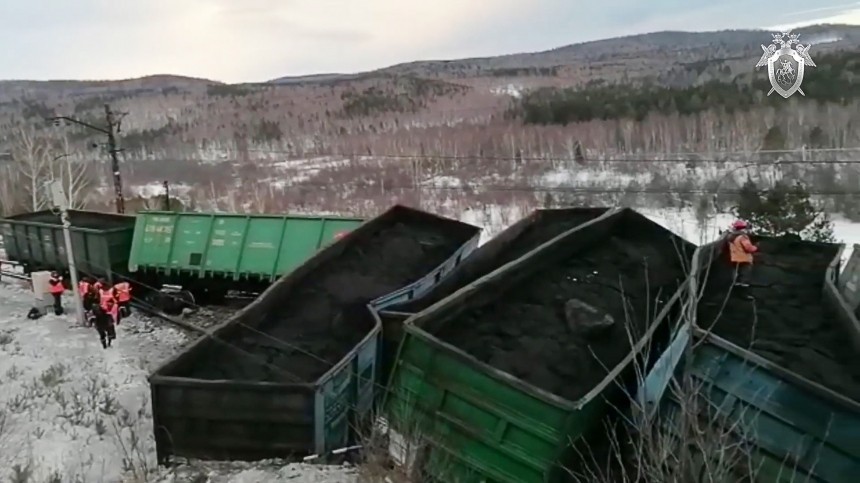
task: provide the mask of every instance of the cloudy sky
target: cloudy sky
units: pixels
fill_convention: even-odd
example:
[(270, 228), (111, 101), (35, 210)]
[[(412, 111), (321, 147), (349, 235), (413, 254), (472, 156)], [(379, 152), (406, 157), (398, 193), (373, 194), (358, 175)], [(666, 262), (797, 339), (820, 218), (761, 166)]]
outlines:
[(453, 58), (544, 50), (572, 43), (661, 30), (715, 30), (733, 28), (763, 28), (826, 22), (860, 24), (860, 2), (840, 0), (721, 0), (423, 0), (0, 0), (0, 79), (116, 79), (163, 73), (179, 74), (231, 82), (260, 81), (288, 75), (369, 70), (411, 60)]

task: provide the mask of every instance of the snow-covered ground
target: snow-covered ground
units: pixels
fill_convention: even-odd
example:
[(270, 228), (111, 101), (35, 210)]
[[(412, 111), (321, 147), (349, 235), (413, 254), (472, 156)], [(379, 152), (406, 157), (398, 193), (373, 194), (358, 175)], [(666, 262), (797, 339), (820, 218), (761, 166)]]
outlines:
[(48, 315), (37, 320), (29, 320), (26, 315), (32, 304), (30, 292), (4, 281), (0, 286), (0, 445), (0, 481), (67, 482), (260, 482), (277, 481), (349, 483), (356, 478), (350, 468), (281, 463), (258, 464), (253, 466), (230, 463), (192, 463), (170, 470), (156, 468), (148, 383), (146, 379), (149, 372), (188, 342), (186, 335), (170, 326), (132, 316), (121, 324), (113, 347), (102, 350), (95, 330), (76, 326), (73, 317)]

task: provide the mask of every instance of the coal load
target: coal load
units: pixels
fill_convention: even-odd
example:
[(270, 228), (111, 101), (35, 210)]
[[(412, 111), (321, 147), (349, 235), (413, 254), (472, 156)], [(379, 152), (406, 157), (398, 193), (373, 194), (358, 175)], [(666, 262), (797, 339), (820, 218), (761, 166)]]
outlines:
[(574, 228), (605, 214), (609, 210), (604, 208), (576, 208), (572, 209), (539, 210), (533, 213), (530, 218), (523, 220), (519, 223), (531, 223), (519, 232), (514, 225), (477, 250), (455, 271), (445, 280), (428, 293), (417, 299), (388, 308), (387, 310), (409, 313), (417, 313), (499, 267), (519, 258), (554, 238)]
[(362, 240), (356, 240), (339, 255), (323, 263), (285, 293), (271, 292), (264, 296), (276, 297), (276, 308), (263, 316), (263, 322), (238, 324), (237, 336), (227, 341), (252, 354), (263, 364), (237, 357), (227, 349), (220, 348), (210, 351), (191, 368), (188, 377), (211, 379), (233, 379), (268, 381), (289, 379), (293, 382), (313, 382), (336, 364), (366, 336), (373, 326), (373, 319), (365, 305), (372, 300), (407, 285), (432, 271), (450, 257), (466, 240), (463, 225), (440, 228), (439, 221), (425, 220), (395, 223)]
[[(826, 268), (836, 255), (836, 245), (830, 245), (770, 238), (759, 240), (759, 250), (755, 256), (749, 291), (745, 293), (736, 288), (730, 290), (735, 272), (725, 253), (711, 263), (702, 298), (698, 305), (697, 323), (700, 327), (755, 353), (809, 380), (823, 385), (856, 401), (860, 401), (860, 369), (850, 336), (840, 324), (832, 309), (822, 296)], [(752, 300), (745, 299), (746, 294), (752, 295)]]
[(591, 390), (629, 353), (632, 341), (638, 340), (663, 306), (677, 290), (686, 274), (674, 238), (663, 230), (615, 230), (614, 235), (600, 240), (587, 249), (570, 254), (567, 258), (534, 271), (531, 276), (500, 293), (496, 301), (483, 307), (467, 310), (449, 323), (443, 325), (436, 335), (484, 362), (549, 392), (570, 400), (577, 400)]

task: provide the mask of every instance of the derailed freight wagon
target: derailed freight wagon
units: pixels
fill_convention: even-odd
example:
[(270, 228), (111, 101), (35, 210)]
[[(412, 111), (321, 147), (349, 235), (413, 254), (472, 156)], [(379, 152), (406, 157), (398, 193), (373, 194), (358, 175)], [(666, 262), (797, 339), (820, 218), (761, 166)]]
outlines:
[(382, 325), (382, 355), (381, 382), (387, 382), (403, 333), (403, 322), (413, 314), (417, 313), (453, 293), (457, 290), (505, 264), (510, 262), (567, 231), (607, 213), (610, 208), (562, 208), (560, 209), (539, 209), (515, 223), (477, 249), (453, 272), (423, 295), (406, 299), (407, 293), (395, 293), (388, 301), (392, 303), (374, 314)]
[[(660, 423), (666, 433), (685, 441), (696, 450), (689, 468), (694, 472), (720, 468), (728, 482), (744, 478), (765, 482), (811, 481), (833, 483), (856, 482), (860, 471), (860, 376), (857, 320), (836, 287), (840, 285), (839, 265), (841, 249), (838, 245), (761, 238), (748, 293), (738, 293), (722, 242), (700, 246), (694, 258), (691, 292), (699, 295), (689, 301), (696, 318), (680, 329), (672, 343), (648, 375), (639, 396), (645, 416)], [(679, 410), (689, 399), (692, 392), (705, 400), (696, 414)], [(688, 367), (690, 385), (669, 384)], [(708, 446), (695, 439), (706, 434)], [(753, 295), (752, 301), (738, 295)]]
[[(131, 216), (89, 211), (69, 210), (71, 240), (77, 269), (84, 274), (101, 277), (113, 282), (117, 275), (128, 274), (128, 259), (134, 231), (135, 217)], [(68, 271), (68, 261), (60, 214), (45, 210), (0, 219), (0, 233), (3, 237), (8, 259), (23, 264), (26, 272), (41, 270), (51, 270)]]
[[(321, 251), (265, 291), (257, 300), (214, 330), (214, 338), (204, 338), (154, 372), (150, 378), (155, 432), (159, 461), (165, 462), (171, 455), (220, 459), (257, 459), (326, 452), (349, 443), (351, 419), (370, 410), (376, 387), (380, 326), (374, 323), (370, 306), (381, 305), (374, 301), (404, 286), (430, 286), (453, 269), (477, 246), (480, 228), (397, 205)], [(250, 353), (254, 357), (240, 356), (234, 348)]]
[[(845, 263), (841, 273), (838, 272), (837, 287), (851, 312), (857, 317), (860, 312), (860, 245), (854, 244), (850, 255)], [(856, 334), (860, 334), (860, 325), (855, 330)], [(860, 346), (860, 340), (856, 343)]]
[(138, 214), (129, 259), (129, 270), (152, 286), (164, 283), (179, 285), (191, 292), (199, 300), (219, 300), (230, 290), (260, 292), (277, 279), (303, 263), (322, 247), (343, 236), (365, 221), (357, 218), (287, 215), (210, 213), (145, 211)]
[(636, 387), (636, 364), (648, 364), (651, 352), (665, 348), (685, 287), (685, 267), (695, 247), (631, 209), (615, 210), (573, 229), (467, 286), (407, 320), (402, 341), (382, 410), (392, 430), (419, 450), (416, 465), (427, 479), (450, 482), (542, 482), (556, 480), (579, 466), (572, 444), (602, 444), (605, 449), (608, 436), (603, 433), (603, 420), (614, 408), (623, 408)]

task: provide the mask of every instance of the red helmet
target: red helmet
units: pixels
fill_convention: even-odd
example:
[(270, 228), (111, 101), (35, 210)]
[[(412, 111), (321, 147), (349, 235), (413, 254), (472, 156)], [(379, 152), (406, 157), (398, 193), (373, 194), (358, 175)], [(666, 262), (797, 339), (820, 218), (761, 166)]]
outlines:
[(742, 230), (747, 228), (748, 226), (747, 222), (743, 220), (737, 220), (732, 223), (732, 228), (736, 230)]

